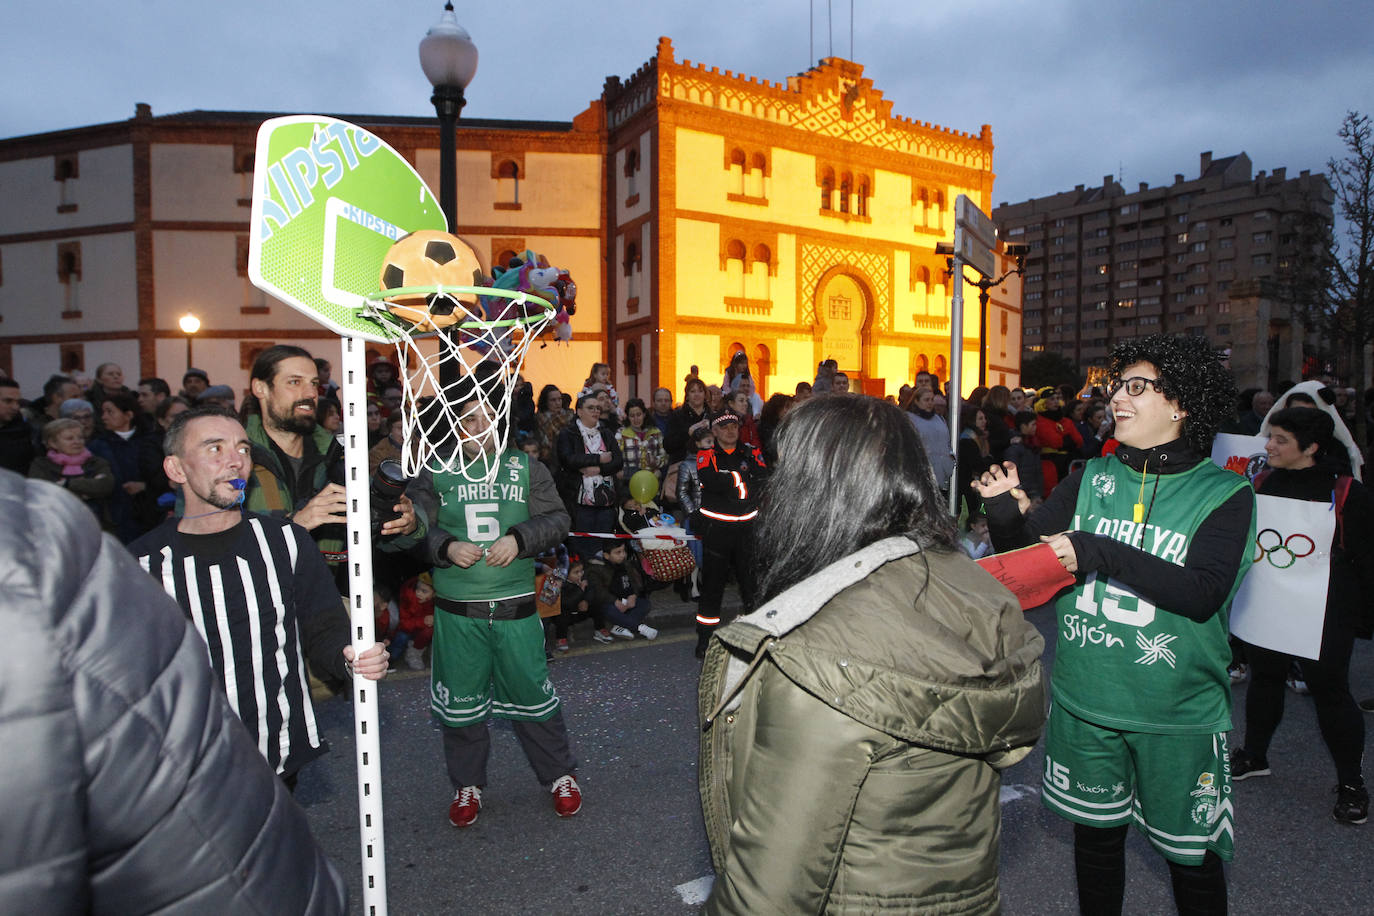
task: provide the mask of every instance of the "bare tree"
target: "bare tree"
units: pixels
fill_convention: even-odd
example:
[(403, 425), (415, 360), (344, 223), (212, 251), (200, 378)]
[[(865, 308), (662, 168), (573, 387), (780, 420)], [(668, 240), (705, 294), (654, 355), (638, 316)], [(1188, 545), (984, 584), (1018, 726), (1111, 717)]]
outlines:
[(1295, 226), (1300, 251), (1280, 280), (1284, 297), (1293, 304), (1293, 316), (1307, 327), (1319, 331), (1341, 349), (1356, 393), (1355, 439), (1366, 452), (1369, 432), (1365, 392), (1368, 364), (1367, 350), (1374, 341), (1374, 124), (1369, 116), (1350, 110), (1337, 133), (1345, 147), (1345, 157), (1328, 159), (1327, 168), (1334, 195), (1334, 209), (1342, 224), (1342, 232), (1333, 232), (1329, 223), (1310, 212), (1299, 218)]
[(1368, 444), (1367, 412), (1364, 391), (1368, 374), (1367, 349), (1374, 340), (1374, 127), (1369, 116), (1351, 110), (1346, 116), (1338, 134), (1348, 154), (1340, 159), (1330, 159), (1328, 166), (1336, 196), (1337, 213), (1345, 223), (1344, 240), (1336, 238), (1331, 250), (1331, 314), (1338, 337), (1350, 350), (1350, 363), (1356, 395), (1356, 440), (1364, 450)]

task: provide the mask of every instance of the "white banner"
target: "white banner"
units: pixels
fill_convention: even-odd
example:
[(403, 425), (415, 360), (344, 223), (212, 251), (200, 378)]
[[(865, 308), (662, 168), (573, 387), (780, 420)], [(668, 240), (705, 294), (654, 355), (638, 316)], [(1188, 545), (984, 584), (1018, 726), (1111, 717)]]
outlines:
[(1265, 447), (1269, 437), (1223, 433), (1216, 436), (1211, 456), (1214, 463), (1223, 468), (1238, 473), (1250, 480), (1260, 471), (1267, 467), (1267, 458)]
[(1330, 572), (1330, 554), (1335, 528), (1334, 512), (1330, 503), (1257, 495), (1257, 539), (1250, 545), (1249, 570), (1238, 591), (1231, 610), (1230, 631), (1244, 641), (1276, 651), (1312, 659), (1319, 657)]

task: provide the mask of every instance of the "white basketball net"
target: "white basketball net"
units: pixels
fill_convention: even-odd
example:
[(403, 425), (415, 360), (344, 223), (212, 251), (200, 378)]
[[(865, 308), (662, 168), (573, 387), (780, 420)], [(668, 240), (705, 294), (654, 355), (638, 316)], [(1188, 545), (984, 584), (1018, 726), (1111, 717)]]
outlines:
[[(434, 472), (457, 473), (474, 482), (492, 482), (500, 469), (500, 459), (511, 431), (510, 414), (517, 378), (529, 348), (555, 318), (555, 310), (541, 298), (510, 293), (512, 318), (490, 321), (459, 301), (455, 314), (463, 313), (456, 324), (439, 332), (418, 333), (415, 326), (388, 313), (383, 302), (369, 302), (365, 311), (395, 339), (403, 398), (402, 409), (404, 440), (401, 458), (405, 476), (414, 477), (422, 467)], [(484, 295), (502, 295), (502, 290), (471, 289)], [(468, 292), (469, 288), (443, 289), (448, 292)]]

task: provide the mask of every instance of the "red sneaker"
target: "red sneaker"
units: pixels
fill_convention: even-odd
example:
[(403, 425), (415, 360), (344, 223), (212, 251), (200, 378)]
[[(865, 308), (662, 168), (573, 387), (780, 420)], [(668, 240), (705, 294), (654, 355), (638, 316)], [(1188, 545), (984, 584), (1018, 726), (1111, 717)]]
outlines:
[(449, 808), (448, 815), (451, 824), (455, 827), (462, 828), (470, 826), (477, 820), (481, 807), (481, 789), (474, 786), (465, 786), (457, 791)]
[(582, 805), (582, 795), (579, 787), (574, 777), (570, 774), (561, 777), (554, 782), (551, 788), (555, 813), (560, 817), (570, 817), (575, 815), (579, 812)]

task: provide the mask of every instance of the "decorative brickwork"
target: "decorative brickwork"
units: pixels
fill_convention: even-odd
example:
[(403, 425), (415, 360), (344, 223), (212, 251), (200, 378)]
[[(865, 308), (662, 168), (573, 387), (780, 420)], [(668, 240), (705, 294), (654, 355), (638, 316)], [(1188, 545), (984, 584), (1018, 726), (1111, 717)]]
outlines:
[(891, 257), (885, 253), (855, 248), (802, 242), (801, 247), (801, 270), (799, 276), (798, 301), (801, 307), (800, 324), (804, 327), (816, 326), (815, 297), (820, 279), (828, 271), (837, 266), (849, 266), (874, 293), (876, 309), (873, 329), (885, 331), (892, 329), (890, 280), (891, 274)]

